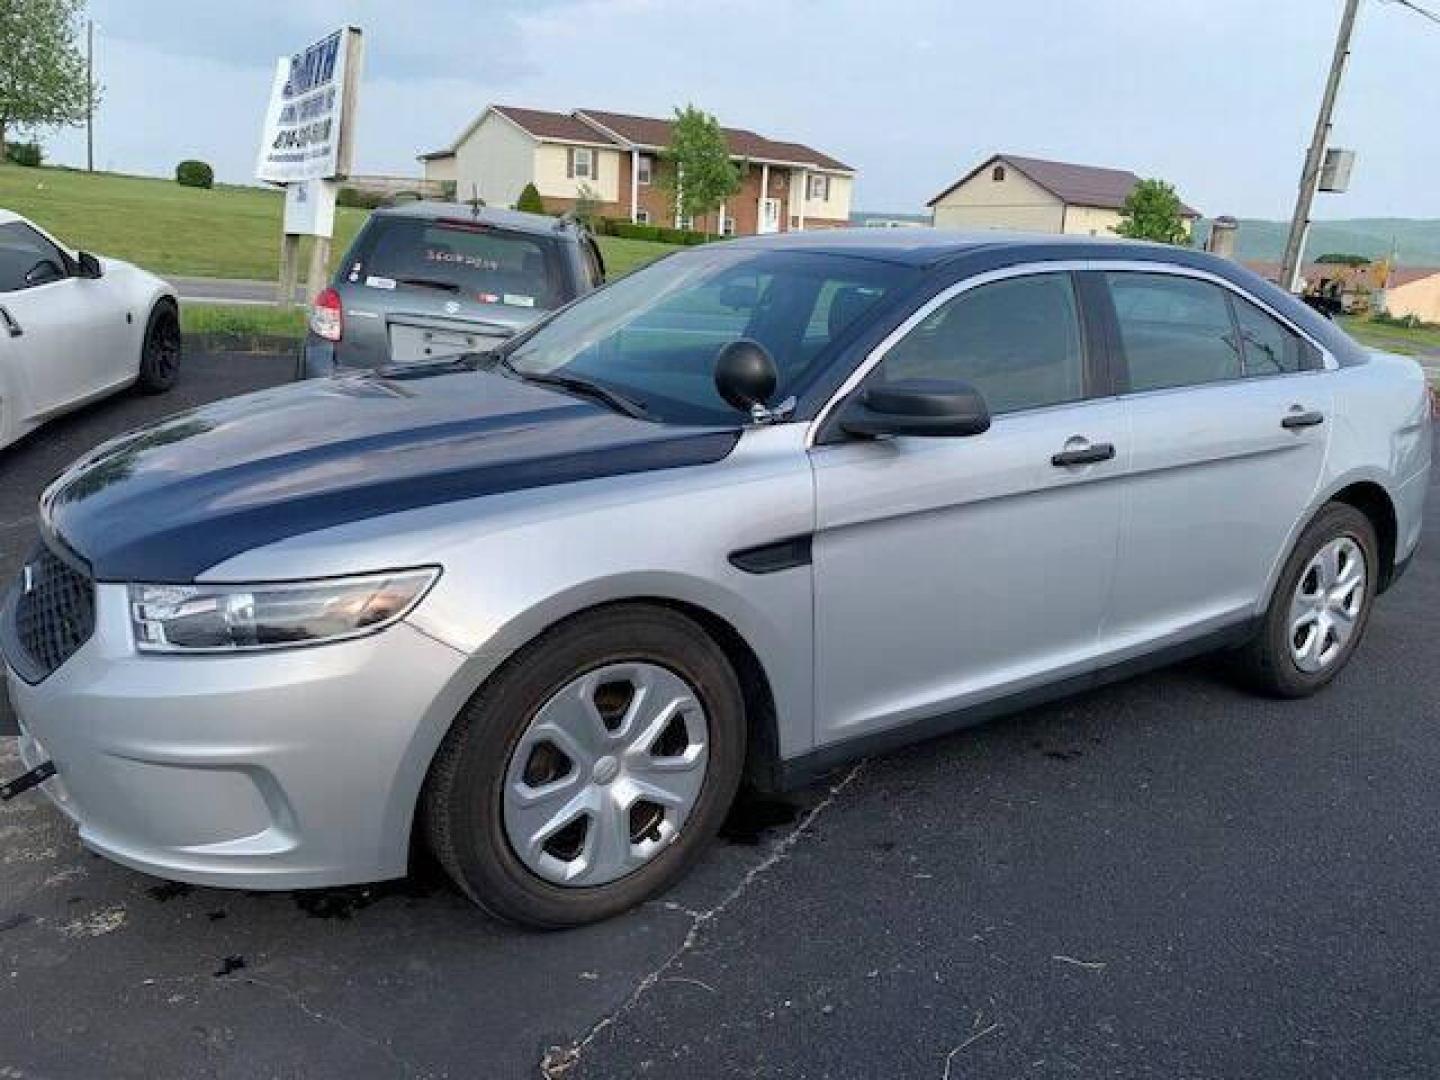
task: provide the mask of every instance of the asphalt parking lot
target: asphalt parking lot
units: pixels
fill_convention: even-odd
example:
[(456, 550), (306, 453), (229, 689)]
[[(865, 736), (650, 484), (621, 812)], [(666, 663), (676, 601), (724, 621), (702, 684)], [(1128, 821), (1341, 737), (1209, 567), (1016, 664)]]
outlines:
[[(1196, 662), (865, 763), (787, 800), (745, 800), (696, 874), (669, 896), (604, 925), (546, 936), (512, 930), (483, 918), (431, 871), (381, 886), (284, 894), (236, 893), (166, 884), (85, 854), (60, 815), (38, 796), (0, 806), (0, 1077), (889, 1077), (1420, 1077), (1440, 1072), (1440, 742), (1440, 491), (1432, 488), (1425, 544), (1405, 580), (1382, 600), (1358, 658), (1325, 694), (1304, 703), (1257, 700), (1232, 687), (1214, 662)], [(102, 438), (166, 412), (285, 378), (288, 358), (191, 356), (182, 387), (165, 399), (122, 397), (67, 418), (0, 456), (0, 571), (7, 579), (32, 541), (34, 496), (59, 467)], [(18, 771), (8, 718), (0, 714), (0, 776)]]

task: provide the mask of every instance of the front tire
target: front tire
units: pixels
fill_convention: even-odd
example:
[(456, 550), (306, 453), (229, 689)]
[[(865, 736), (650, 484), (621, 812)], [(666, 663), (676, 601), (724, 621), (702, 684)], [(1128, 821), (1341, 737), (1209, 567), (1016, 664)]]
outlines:
[(166, 392), (174, 386), (178, 378), (181, 358), (182, 344), (178, 313), (173, 304), (161, 302), (151, 311), (143, 340), (137, 387), (142, 393), (155, 394)]
[(1256, 690), (1285, 699), (1309, 696), (1328, 684), (1350, 660), (1368, 625), (1381, 570), (1375, 528), (1365, 514), (1347, 504), (1331, 503), (1323, 508), (1301, 534), (1280, 575), (1259, 635), (1241, 653), (1242, 674)]
[(615, 915), (665, 890), (686, 872), (717, 831), (736, 793), (745, 757), (746, 727), (742, 690), (723, 652), (699, 625), (676, 611), (652, 605), (624, 604), (584, 613), (546, 633), (507, 662), (463, 709), (435, 757), (422, 799), (423, 827), (431, 849), (460, 888), (484, 909), (505, 920), (544, 929), (581, 925)]

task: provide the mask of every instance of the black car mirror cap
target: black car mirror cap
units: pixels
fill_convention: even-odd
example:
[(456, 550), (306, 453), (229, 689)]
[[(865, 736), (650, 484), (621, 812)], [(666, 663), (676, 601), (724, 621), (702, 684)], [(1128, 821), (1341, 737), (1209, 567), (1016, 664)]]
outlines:
[(859, 439), (900, 435), (935, 437), (961, 437), (977, 435), (987, 431), (991, 424), (991, 414), (983, 396), (971, 385), (959, 380), (911, 379), (876, 385), (866, 390), (847, 405), (840, 419), (841, 430)]
[(91, 279), (97, 279), (103, 277), (103, 268), (97, 257), (90, 253), (81, 250), (77, 255), (77, 261), (79, 269), (79, 276)]
[(773, 358), (763, 345), (751, 339), (741, 338), (727, 344), (719, 350), (714, 363), (713, 375), (716, 392), (732, 407), (743, 412), (749, 412), (757, 406), (764, 407), (774, 395), (778, 384), (778, 370)]

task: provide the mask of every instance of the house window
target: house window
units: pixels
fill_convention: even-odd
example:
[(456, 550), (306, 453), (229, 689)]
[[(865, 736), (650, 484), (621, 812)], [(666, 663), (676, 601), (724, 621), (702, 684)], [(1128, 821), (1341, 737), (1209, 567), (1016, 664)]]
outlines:
[(721, 230), (723, 235), (727, 236), (731, 236), (735, 235), (736, 228), (735, 215), (727, 210), (724, 214)]
[(652, 182), (652, 173), (653, 159), (648, 155), (640, 155), (638, 160), (637, 175), (637, 183), (642, 186), (649, 186)]
[(693, 229), (693, 217), (689, 216), (683, 216), (677, 213), (676, 220), (676, 228), (684, 230), (689, 230)]
[(808, 180), (807, 198), (812, 201), (828, 201), (830, 188), (830, 177), (826, 175), (809, 175)]
[(636, 222), (640, 224), (650, 224), (650, 212), (644, 208), (637, 208), (635, 218)]
[(992, 171), (992, 182), (1003, 182), (1006, 177), (1006, 171), (1004, 165), (996, 165)]
[(594, 149), (578, 147), (571, 150), (571, 175), (578, 179), (594, 179)]

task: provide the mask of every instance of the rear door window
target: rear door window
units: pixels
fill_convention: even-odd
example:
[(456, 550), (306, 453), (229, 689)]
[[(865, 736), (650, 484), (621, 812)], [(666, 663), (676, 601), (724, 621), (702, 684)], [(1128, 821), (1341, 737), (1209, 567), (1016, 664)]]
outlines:
[(1212, 283), (1178, 275), (1137, 272), (1110, 272), (1105, 274), (1114, 306), (1132, 392), (1211, 383), (1239, 378), (1242, 373), (1241, 349), (1225, 291)]
[(346, 276), (350, 282), (380, 289), (416, 290), (455, 294), (468, 300), (517, 308), (551, 309), (567, 300), (557, 242), (542, 236), (510, 231), (476, 222), (378, 216), (372, 219), (347, 263)]

